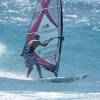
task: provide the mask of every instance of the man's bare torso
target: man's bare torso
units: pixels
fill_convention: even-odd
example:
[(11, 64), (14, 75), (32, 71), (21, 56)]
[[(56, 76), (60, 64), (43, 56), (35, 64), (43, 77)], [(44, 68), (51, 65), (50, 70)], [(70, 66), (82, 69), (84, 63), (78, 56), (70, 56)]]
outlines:
[(40, 42), (39, 40), (33, 40), (28, 43), (29, 51), (30, 53), (34, 52), (37, 47), (39, 46)]
[(29, 53), (30, 53), (34, 52), (37, 47), (39, 46), (43, 46), (44, 47), (48, 45), (48, 43), (53, 39), (51, 38), (43, 42), (41, 42), (38, 40), (31, 40), (28, 44), (29, 49)]

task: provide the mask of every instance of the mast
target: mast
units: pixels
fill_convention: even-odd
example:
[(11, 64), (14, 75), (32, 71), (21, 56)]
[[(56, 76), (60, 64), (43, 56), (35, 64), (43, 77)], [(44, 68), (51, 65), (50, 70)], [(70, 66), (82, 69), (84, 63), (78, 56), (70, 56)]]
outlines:
[[(63, 18), (62, 5), (62, 0), (60, 0), (60, 23), (59, 24), (60, 30), (58, 30), (59, 32), (60, 37), (64, 37), (63, 36)], [(59, 55), (58, 60), (57, 67), (56, 71), (55, 76), (58, 77), (58, 72), (60, 64), (61, 55), (62, 47), (62, 41), (64, 41), (60, 38), (59, 38), (58, 42), (59, 46)]]

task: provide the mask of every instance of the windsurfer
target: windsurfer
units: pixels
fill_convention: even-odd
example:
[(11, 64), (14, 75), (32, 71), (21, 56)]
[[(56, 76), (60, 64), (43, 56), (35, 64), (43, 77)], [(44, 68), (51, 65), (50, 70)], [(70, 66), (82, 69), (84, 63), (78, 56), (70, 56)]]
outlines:
[(35, 34), (35, 39), (34, 39), (30, 41), (29, 42), (27, 45), (27, 46), (26, 50), (23, 50), (23, 53), (20, 55), (24, 56), (26, 65), (28, 69), (27, 74), (27, 76), (28, 78), (33, 69), (33, 65), (36, 65), (38, 73), (39, 73), (39, 77), (42, 78), (43, 78), (41, 71), (41, 69), (40, 65), (34, 55), (35, 51), (38, 46), (43, 46), (44, 47), (48, 45), (48, 43), (54, 38), (51, 38), (43, 42), (40, 42), (39, 38), (41, 37), (37, 34)]

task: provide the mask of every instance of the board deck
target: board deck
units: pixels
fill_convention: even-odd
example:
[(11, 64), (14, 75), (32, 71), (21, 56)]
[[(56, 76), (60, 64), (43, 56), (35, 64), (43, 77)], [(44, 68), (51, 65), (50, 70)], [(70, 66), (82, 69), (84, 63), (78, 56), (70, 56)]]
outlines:
[(77, 75), (70, 77), (61, 77), (47, 78), (43, 78), (38, 81), (44, 82), (57, 83), (62, 83), (71, 82), (79, 80), (83, 80), (84, 79), (89, 75), (85, 74), (83, 75)]

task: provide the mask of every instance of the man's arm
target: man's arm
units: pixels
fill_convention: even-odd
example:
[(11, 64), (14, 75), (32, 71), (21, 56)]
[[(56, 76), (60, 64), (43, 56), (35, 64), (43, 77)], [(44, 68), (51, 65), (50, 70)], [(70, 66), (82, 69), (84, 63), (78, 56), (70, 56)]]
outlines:
[(60, 38), (62, 42), (64, 39), (64, 37), (62, 36), (60, 37), (54, 37), (47, 40), (41, 43), (40, 41), (39, 45), (41, 46), (45, 46), (43, 47), (47, 46), (50, 41), (57, 38)]
[(40, 41), (39, 44), (40, 46), (44, 46), (44, 47), (48, 45), (48, 43), (54, 38), (51, 38), (41, 43)]

